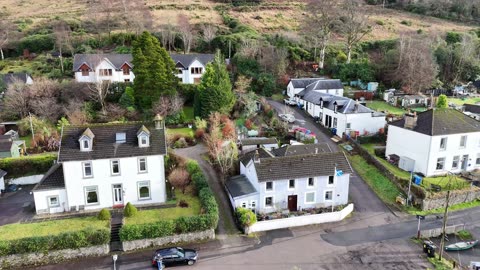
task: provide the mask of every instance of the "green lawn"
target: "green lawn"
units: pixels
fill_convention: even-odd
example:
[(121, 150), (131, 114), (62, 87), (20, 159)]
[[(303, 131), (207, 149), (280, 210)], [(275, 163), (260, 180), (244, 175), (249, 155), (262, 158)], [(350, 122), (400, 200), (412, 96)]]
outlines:
[(174, 135), (178, 134), (185, 137), (193, 137), (194, 135), (193, 129), (187, 127), (185, 128), (179, 128), (171, 129), (167, 129), (167, 135)]
[(188, 122), (192, 122), (194, 119), (194, 110), (192, 106), (184, 106), (183, 111), (185, 115), (185, 121)]
[(394, 204), (397, 196), (402, 193), (398, 188), (383, 175), (382, 175), (378, 169), (373, 166), (368, 164), (360, 155), (356, 155), (354, 156), (348, 156), (349, 161), (355, 170), (365, 181), (374, 191), (379, 197), (383, 202), (390, 204)]
[(75, 218), (58, 220), (44, 221), (45, 222), (27, 223), (23, 224), (19, 223), (5, 225), (0, 227), (0, 240), (12, 240), (35, 236), (55, 235), (70, 231), (78, 231), (90, 227), (99, 229), (101, 228), (109, 228), (109, 221), (101, 221), (94, 217), (84, 217), (80, 218)]
[(283, 100), (286, 98), (281, 94), (274, 94), (271, 96), (272, 100), (283, 102)]
[(388, 111), (388, 113), (390, 113), (398, 115), (402, 115), (406, 112), (404, 109), (395, 107), (383, 101), (378, 101), (374, 100), (376, 101), (367, 101), (367, 107), (377, 111)]
[[(457, 177), (452, 178), (451, 185), (447, 189), (450, 176), (440, 176), (438, 177), (427, 177), (423, 178), (421, 186), (427, 189), (431, 188), (431, 184), (435, 184), (441, 186), (443, 190), (452, 190), (461, 189), (471, 186), (468, 182), (461, 178)], [(409, 179), (410, 177), (410, 173), (401, 169), (382, 158), (375, 156), (374, 152), (374, 148), (375, 144), (362, 144), (362, 148), (363, 147), (379, 161), (385, 166), (394, 174), (398, 177)]]
[(480, 97), (475, 97), (477, 98), (468, 98), (464, 99), (456, 98), (447, 98), (448, 103), (452, 103), (456, 105), (470, 104), (474, 104), (478, 102), (480, 102)]
[(125, 224), (137, 224), (154, 223), (163, 220), (171, 219), (175, 219), (184, 216), (194, 216), (200, 214), (201, 205), (198, 197), (194, 197), (190, 195), (182, 194), (181, 191), (175, 190), (176, 200), (178, 202), (184, 200), (188, 203), (189, 207), (185, 208), (180, 207), (160, 209), (141, 210), (140, 209), (135, 217), (125, 218)]

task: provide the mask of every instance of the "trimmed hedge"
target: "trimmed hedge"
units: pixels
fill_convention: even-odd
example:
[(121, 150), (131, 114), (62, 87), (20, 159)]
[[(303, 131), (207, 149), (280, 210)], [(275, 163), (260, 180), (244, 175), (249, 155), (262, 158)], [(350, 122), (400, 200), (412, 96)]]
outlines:
[(124, 225), (120, 231), (120, 237), (121, 241), (129, 241), (150, 238), (156, 238), (168, 236), (176, 234), (186, 233), (198, 231), (202, 231), (216, 228), (218, 223), (219, 215), (218, 205), (205, 177), (196, 161), (189, 160), (186, 165), (186, 169), (189, 173), (196, 188), (199, 192), (199, 197), (202, 208), (202, 214), (197, 216), (185, 217), (181, 217), (174, 220), (169, 220), (152, 223), (137, 225)]
[(54, 250), (71, 249), (106, 244), (110, 243), (110, 233), (109, 229), (96, 229), (88, 228), (83, 230), (63, 233), (62, 234), (36, 237), (30, 237), (7, 241), (0, 241), (0, 256), (28, 253), (43, 252)]
[(30, 156), (14, 158), (8, 158), (0, 159), (0, 168), (8, 173), (6, 178), (15, 178), (25, 176), (27, 175), (42, 174), (46, 173), (54, 163), (54, 160), (56, 160), (57, 156), (56, 154), (46, 154), (48, 155)]

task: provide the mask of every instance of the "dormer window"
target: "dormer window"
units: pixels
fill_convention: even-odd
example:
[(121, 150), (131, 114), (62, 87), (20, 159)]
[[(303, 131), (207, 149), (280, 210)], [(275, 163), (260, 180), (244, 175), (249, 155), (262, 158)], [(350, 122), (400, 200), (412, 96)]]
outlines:
[(79, 139), (80, 146), (80, 150), (83, 151), (92, 151), (93, 141), (94, 137), (95, 137), (92, 131), (88, 128), (87, 128), (82, 134)]
[(86, 139), (84, 139), (83, 142), (83, 148), (84, 150), (88, 150), (90, 148), (89, 145), (89, 141)]
[(138, 143), (139, 147), (149, 147), (150, 141), (149, 142), (150, 132), (143, 124), (142, 127), (138, 130), (137, 135), (138, 139)]

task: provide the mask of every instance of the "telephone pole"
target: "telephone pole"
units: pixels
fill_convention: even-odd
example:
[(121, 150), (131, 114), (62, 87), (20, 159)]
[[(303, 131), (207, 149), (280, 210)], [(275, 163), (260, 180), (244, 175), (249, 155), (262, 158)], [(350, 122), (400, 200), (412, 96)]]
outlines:
[(439, 259), (441, 262), (444, 249), (446, 233), (446, 226), (447, 222), (448, 210), (450, 194), (451, 179), (452, 175), (450, 172), (450, 176), (448, 180), (449, 181), (447, 187), (448, 188), (446, 198), (445, 212), (444, 213), (442, 231), (442, 236), (440, 244)]

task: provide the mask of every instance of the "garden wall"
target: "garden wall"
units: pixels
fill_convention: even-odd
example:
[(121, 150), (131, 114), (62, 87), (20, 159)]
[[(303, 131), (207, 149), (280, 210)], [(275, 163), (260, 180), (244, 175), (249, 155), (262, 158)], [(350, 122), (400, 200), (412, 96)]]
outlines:
[(340, 211), (334, 212), (311, 215), (307, 215), (294, 217), (271, 220), (257, 222), (250, 226), (245, 228), (245, 233), (248, 234), (256, 232), (273, 230), (278, 229), (294, 227), (316, 224), (341, 221), (353, 211), (354, 205), (350, 204)]
[(0, 269), (19, 268), (31, 268), (36, 265), (56, 263), (63, 261), (72, 259), (76, 259), (86, 257), (107, 255), (110, 252), (108, 243), (103, 245), (84, 247), (76, 249), (68, 249), (44, 252), (32, 253), (9, 255), (0, 257)]
[[(476, 187), (472, 187), (468, 190), (454, 190), (450, 192), (449, 202), (449, 206), (462, 203), (471, 202), (480, 198), (480, 189)], [(446, 192), (438, 192), (440, 193), (435, 193), (435, 195), (426, 199), (422, 199), (421, 210), (427, 210), (445, 207), (446, 201)]]
[(128, 251), (145, 248), (151, 247), (162, 246), (169, 244), (174, 244), (179, 243), (200, 241), (205, 240), (211, 240), (215, 238), (215, 234), (214, 229), (209, 229), (204, 231), (180, 234), (158, 238), (148, 239), (144, 239), (129, 241), (122, 241), (123, 251)]
[[(440, 236), (442, 233), (442, 228), (436, 228), (432, 229), (426, 230), (421, 230), (420, 233), (420, 237), (423, 238), (428, 238)], [(446, 234), (453, 234), (465, 229), (465, 225), (464, 224), (460, 224), (458, 225), (446, 226), (446, 231), (445, 229)]]
[(21, 177), (9, 179), (7, 181), (9, 184), (26, 185), (36, 184), (40, 182), (44, 175), (42, 174), (38, 174), (40, 175), (34, 175)]

